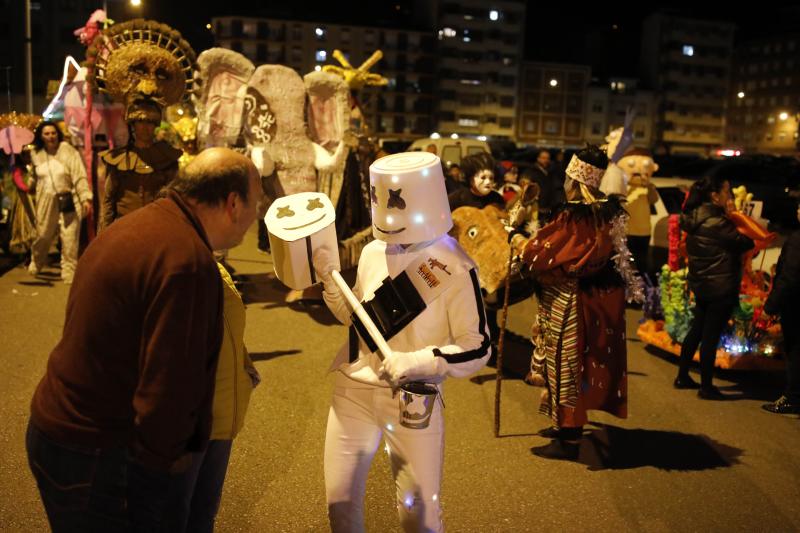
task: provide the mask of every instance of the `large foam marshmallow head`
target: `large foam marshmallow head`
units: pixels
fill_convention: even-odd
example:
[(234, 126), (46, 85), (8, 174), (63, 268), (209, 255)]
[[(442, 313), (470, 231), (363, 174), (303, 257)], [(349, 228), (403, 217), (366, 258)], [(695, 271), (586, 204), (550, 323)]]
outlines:
[(440, 160), (436, 155), (428, 152), (409, 152), (390, 155), (377, 160), (370, 166), (370, 187), (373, 234), (376, 239), (395, 244), (411, 244), (434, 239), (448, 232), (453, 225)]
[(330, 265), (338, 270), (339, 266), (338, 243), (335, 226), (335, 210), (330, 200), (325, 194), (308, 192), (286, 196), (275, 200), (268, 210), (264, 219), (268, 231), (274, 267), (277, 277), (285, 284), (294, 289), (303, 289), (317, 282), (313, 261), (315, 254), (323, 248), (330, 259)]

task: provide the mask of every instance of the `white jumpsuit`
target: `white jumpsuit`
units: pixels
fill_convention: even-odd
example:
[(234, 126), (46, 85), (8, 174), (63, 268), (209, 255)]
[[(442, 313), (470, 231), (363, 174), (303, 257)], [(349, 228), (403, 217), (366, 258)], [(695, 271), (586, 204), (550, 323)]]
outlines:
[[(80, 225), (84, 202), (92, 200), (92, 194), (89, 188), (84, 164), (78, 151), (66, 142), (61, 142), (55, 155), (50, 155), (43, 149), (35, 151), (32, 156), (36, 194), (36, 227), (38, 235), (32, 246), (31, 264), (28, 269), (33, 273), (37, 272), (47, 263), (47, 256), (54, 237), (59, 229), (62, 243), (61, 254), (61, 277), (66, 283), (72, 281), (77, 263)], [(68, 213), (60, 213), (56, 193), (71, 192), (75, 206), (75, 211)]]
[[(383, 436), (389, 453), (397, 491), (397, 508), (404, 531), (443, 531), (439, 500), (443, 455), (444, 425), (441, 401), (436, 402), (429, 427), (425, 429), (409, 429), (399, 424), (399, 398), (394, 396), (388, 382), (379, 378), (380, 361), (359, 338), (357, 354), (346, 344), (339, 353), (333, 367), (338, 370), (326, 434), (324, 467), (326, 491), (331, 527), (334, 532), (363, 532), (363, 502), (366, 481), (371, 462)], [(437, 374), (426, 377), (424, 382), (439, 383), (449, 376), (466, 377), (485, 365), (490, 353), (490, 339), (475, 265), (451, 237), (445, 235), (432, 241), (414, 245), (406, 249), (377, 240), (367, 244), (360, 257), (354, 294), (363, 301), (372, 299), (375, 291), (387, 276), (394, 278), (408, 267), (413, 260), (426, 261), (428, 257), (445, 257), (461, 262), (464, 267), (440, 296), (430, 303), (424, 311), (387, 343), (394, 352), (406, 352), (435, 348)], [(342, 323), (350, 325), (350, 312), (338, 290), (328, 281), (324, 295), (327, 305)]]

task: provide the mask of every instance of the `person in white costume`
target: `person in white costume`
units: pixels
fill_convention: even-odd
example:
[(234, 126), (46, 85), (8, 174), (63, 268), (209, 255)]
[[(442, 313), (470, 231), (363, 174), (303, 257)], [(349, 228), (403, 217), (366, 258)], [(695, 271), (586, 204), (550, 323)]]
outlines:
[(490, 339), (475, 265), (448, 233), (452, 223), (439, 157), (427, 152), (393, 154), (374, 162), (370, 169), (373, 233), (377, 239), (366, 246), (359, 259), (354, 293), (359, 300), (368, 304), (387, 277), (394, 279), (405, 273), (417, 282), (422, 278), (433, 293), (419, 292), (426, 305), (410, 322), (385, 336), (393, 353), (382, 361), (357, 334), (347, 304), (331, 277), (332, 262), (324, 256), (315, 256), (315, 268), (325, 285), (324, 300), (337, 319), (350, 327), (350, 339), (340, 351), (331, 369), (337, 371), (334, 394), (329, 414), (325, 447), (325, 482), (331, 528), (335, 532), (363, 532), (363, 500), (369, 467), (383, 437), (389, 454), (397, 489), (397, 508), (404, 531), (443, 531), (439, 492), (442, 475), (444, 425), (441, 401), (436, 400), (428, 428), (414, 429), (402, 426), (396, 386), (412, 381), (440, 384), (447, 376), (466, 377), (484, 366), (490, 354)]
[[(68, 284), (72, 282), (78, 258), (80, 220), (91, 212), (93, 195), (89, 188), (84, 164), (77, 150), (63, 140), (63, 135), (54, 123), (45, 121), (39, 124), (35, 132), (34, 143), (36, 147), (32, 154), (32, 164), (34, 168), (32, 185), (36, 190), (36, 227), (38, 235), (32, 246), (31, 261), (28, 268), (30, 274), (37, 275), (42, 267), (46, 264), (48, 252), (56, 233), (60, 228), (61, 246), (61, 276), (63, 281)], [(59, 201), (58, 194), (65, 195), (64, 201)]]

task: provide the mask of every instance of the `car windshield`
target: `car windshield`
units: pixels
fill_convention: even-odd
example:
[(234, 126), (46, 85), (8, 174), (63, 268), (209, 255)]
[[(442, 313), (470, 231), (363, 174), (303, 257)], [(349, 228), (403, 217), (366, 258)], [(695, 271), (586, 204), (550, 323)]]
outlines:
[[(658, 192), (668, 213), (673, 214), (682, 213), (682, 207), (686, 193), (681, 189), (677, 187), (664, 187), (662, 188), (658, 188)], [(651, 214), (655, 215), (657, 213), (654, 205), (651, 205)]]

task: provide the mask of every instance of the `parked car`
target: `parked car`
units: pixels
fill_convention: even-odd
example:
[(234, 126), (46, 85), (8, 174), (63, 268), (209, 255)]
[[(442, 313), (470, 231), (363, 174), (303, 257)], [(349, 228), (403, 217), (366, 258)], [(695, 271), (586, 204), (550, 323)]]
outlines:
[(800, 196), (800, 161), (788, 157), (750, 156), (734, 158), (720, 162), (709, 170), (709, 174), (720, 174), (731, 183), (732, 188), (743, 184), (756, 200), (763, 201), (762, 217), (770, 222), (770, 230), (783, 231), (798, 228), (798, 222), (796, 212), (797, 200)]
[[(649, 260), (651, 276), (657, 273), (668, 258), (669, 240), (668, 235), (669, 215), (682, 213), (682, 206), (689, 188), (695, 180), (680, 178), (673, 178), (653, 177), (652, 181), (658, 192), (659, 198), (656, 203), (651, 206), (651, 234)], [(763, 270), (767, 272), (777, 263), (784, 237), (780, 237), (767, 249), (753, 258), (752, 263), (754, 270)], [(757, 221), (763, 224), (767, 222), (759, 216), (758, 207), (752, 214)]]
[(489, 145), (484, 141), (466, 138), (453, 139), (449, 137), (444, 137), (436, 139), (427, 137), (415, 140), (408, 149), (408, 151), (425, 151), (431, 144), (437, 149), (436, 153), (447, 166), (454, 163), (460, 165), (461, 159), (468, 155), (482, 152), (491, 153)]
[(782, 231), (799, 227), (796, 215), (796, 197), (800, 197), (800, 161), (790, 157), (777, 157), (765, 155), (749, 155), (722, 159), (691, 156), (662, 156), (654, 158), (659, 166), (659, 173), (663, 176), (671, 176), (697, 180), (705, 175), (720, 174), (731, 183), (732, 188), (743, 185), (752, 193), (755, 199), (763, 202), (762, 217), (769, 221), (771, 229)]

